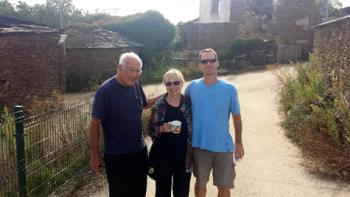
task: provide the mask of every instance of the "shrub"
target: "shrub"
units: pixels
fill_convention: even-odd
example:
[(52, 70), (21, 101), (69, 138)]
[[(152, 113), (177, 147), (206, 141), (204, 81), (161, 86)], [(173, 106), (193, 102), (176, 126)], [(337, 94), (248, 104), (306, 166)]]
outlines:
[(298, 134), (300, 130), (304, 125), (312, 111), (312, 105), (323, 103), (323, 99), (325, 92), (321, 71), (315, 64), (310, 62), (310, 63), (301, 64), (297, 66), (296, 71), (296, 76), (292, 75), (293, 74), (287, 72), (281, 73), (280, 80), (282, 87), (279, 92), (280, 99), (282, 106), (282, 110), (285, 117), (281, 125), (286, 129), (287, 135), (297, 141)]
[(68, 73), (67, 75), (66, 73), (66, 92), (70, 93), (77, 92), (84, 92), (94, 90), (101, 84), (104, 82), (107, 77), (101, 76), (89, 76), (72, 73)]
[(279, 75), (279, 80), (282, 86), (279, 91), (282, 115), (284, 116), (281, 122), (281, 126), (285, 129), (287, 136), (299, 142), (305, 156), (310, 159), (307, 165), (311, 171), (324, 175), (340, 178), (350, 182), (350, 110), (349, 103), (344, 95), (344, 89), (342, 85), (332, 86), (326, 86), (323, 72), (320, 68), (319, 63), (312, 55), (308, 63), (297, 65), (295, 73), (283, 72)]
[(247, 53), (253, 50), (260, 49), (262, 49), (264, 46), (264, 40), (263, 40), (259, 38), (253, 38), (249, 39), (241, 38), (235, 38), (234, 40), (230, 41), (229, 42), (226, 47), (221, 58), (224, 59), (231, 59), (235, 57), (236, 56)]
[(291, 136), (298, 136), (298, 133), (303, 126), (307, 122), (317, 126), (322, 133), (331, 137), (338, 145), (350, 147), (350, 115), (349, 104), (340, 89), (331, 87), (327, 88), (326, 87), (323, 74), (315, 59), (311, 55), (311, 62), (297, 66), (296, 76), (294, 77), (290, 74), (281, 74), (280, 80), (283, 85), (279, 93), (281, 101), (283, 114), (285, 115), (285, 119), (282, 121), (282, 125)]

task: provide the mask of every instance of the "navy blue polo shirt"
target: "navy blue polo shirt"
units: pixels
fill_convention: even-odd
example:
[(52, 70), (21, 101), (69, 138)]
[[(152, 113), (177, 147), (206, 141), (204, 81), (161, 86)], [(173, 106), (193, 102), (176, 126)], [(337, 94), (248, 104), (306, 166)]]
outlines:
[(147, 103), (145, 95), (139, 82), (138, 82), (132, 86), (123, 86), (113, 77), (102, 84), (96, 93), (93, 105), (92, 116), (97, 119), (100, 119), (103, 128), (104, 140), (104, 154), (124, 154), (133, 153), (139, 151), (145, 147), (145, 144), (142, 132), (142, 126), (141, 119), (143, 108)]

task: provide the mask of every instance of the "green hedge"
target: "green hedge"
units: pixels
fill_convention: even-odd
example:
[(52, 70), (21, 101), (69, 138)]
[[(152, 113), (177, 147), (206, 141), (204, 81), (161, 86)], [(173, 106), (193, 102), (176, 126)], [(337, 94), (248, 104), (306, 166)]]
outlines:
[(224, 52), (221, 58), (226, 59), (231, 59), (235, 57), (236, 56), (247, 53), (253, 50), (260, 49), (264, 48), (264, 40), (263, 40), (260, 38), (249, 38), (251, 39), (245, 38), (235, 38), (235, 39), (229, 42), (224, 50)]

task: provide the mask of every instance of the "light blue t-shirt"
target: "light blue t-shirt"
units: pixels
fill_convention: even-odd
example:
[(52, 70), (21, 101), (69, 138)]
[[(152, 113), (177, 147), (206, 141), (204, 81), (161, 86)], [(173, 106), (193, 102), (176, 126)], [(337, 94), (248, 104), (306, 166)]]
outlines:
[(236, 88), (233, 84), (222, 80), (219, 80), (213, 84), (209, 85), (205, 85), (203, 78), (191, 81), (185, 91), (185, 95), (191, 97), (192, 107), (193, 127), (192, 146), (195, 147), (215, 152), (233, 152), (234, 146), (232, 138), (229, 131), (230, 114), (236, 115), (240, 114), (240, 107)]

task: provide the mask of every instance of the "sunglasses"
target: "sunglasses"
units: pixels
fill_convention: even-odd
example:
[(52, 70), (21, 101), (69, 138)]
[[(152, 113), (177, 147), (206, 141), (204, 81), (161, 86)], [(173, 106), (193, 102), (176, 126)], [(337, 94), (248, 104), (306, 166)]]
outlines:
[(179, 86), (180, 85), (180, 81), (176, 81), (172, 82), (167, 82), (166, 81), (165, 86), (169, 87), (173, 85), (175, 86)]
[(216, 61), (216, 59), (208, 59), (206, 60), (201, 60), (200, 63), (206, 65), (210, 63), (211, 64), (215, 63)]

